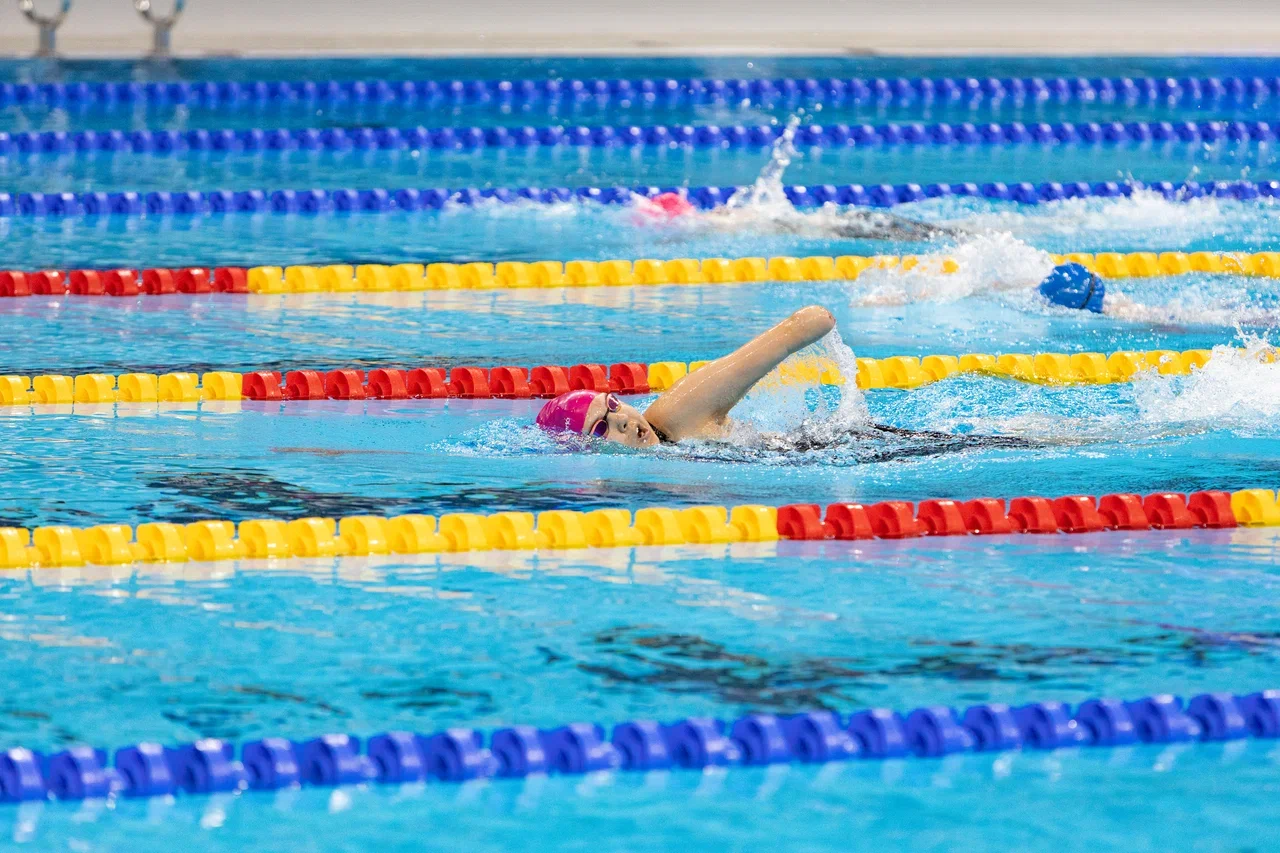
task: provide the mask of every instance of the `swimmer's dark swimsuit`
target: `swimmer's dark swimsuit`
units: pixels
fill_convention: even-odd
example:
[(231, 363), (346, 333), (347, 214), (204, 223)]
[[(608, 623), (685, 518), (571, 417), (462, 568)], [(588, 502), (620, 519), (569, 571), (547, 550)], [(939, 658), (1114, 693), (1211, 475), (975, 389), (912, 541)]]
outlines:
[(855, 219), (846, 217), (835, 228), (836, 235), (842, 238), (856, 238), (898, 241), (928, 241), (946, 237), (955, 237), (959, 233), (953, 229), (937, 226), (884, 213), (869, 213)]
[[(919, 431), (877, 424), (870, 424), (835, 435), (815, 436), (810, 434), (765, 436), (764, 445), (769, 450), (784, 452), (800, 452), (844, 448), (854, 449), (859, 461), (875, 463), (907, 458), (923, 457), (970, 449), (1005, 448), (1028, 448), (1038, 446), (1042, 443), (1018, 437), (994, 435), (960, 435), (929, 431)], [(650, 427), (663, 445), (676, 445), (662, 430), (650, 423)]]
[(800, 434), (773, 437), (767, 446), (774, 450), (795, 452), (847, 448), (854, 451), (859, 461), (872, 463), (931, 456), (971, 449), (1012, 448), (1028, 448), (1041, 446), (1041, 442), (1013, 436), (987, 435), (961, 435), (929, 431), (920, 431), (876, 424), (869, 424), (832, 436), (819, 436)]
[(850, 212), (840, 214), (839, 220), (833, 224), (821, 225), (805, 221), (778, 220), (774, 227), (779, 231), (800, 235), (809, 235), (824, 231), (832, 237), (840, 239), (861, 239), (912, 242), (929, 241), (941, 238), (954, 238), (963, 233), (955, 229), (934, 225), (879, 212)]

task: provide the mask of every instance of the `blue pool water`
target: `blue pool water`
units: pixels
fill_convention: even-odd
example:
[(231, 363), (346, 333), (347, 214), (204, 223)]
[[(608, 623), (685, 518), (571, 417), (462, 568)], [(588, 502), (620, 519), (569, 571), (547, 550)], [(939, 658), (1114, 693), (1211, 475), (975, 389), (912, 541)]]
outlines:
[[(462, 720), (479, 725), (769, 710), (1143, 694), (1154, 683), (1175, 691), (1250, 689), (1275, 671), (1274, 533), (1240, 531), (950, 543), (841, 543), (639, 550), (563, 557), (494, 555), (461, 559), (320, 561), (308, 564), (101, 571), (4, 585), (6, 666), (23, 671), (22, 690), (6, 699), (5, 734), (13, 741), (184, 739), (194, 732), (235, 738), (400, 726), (425, 730)], [(291, 844), (322, 850), (369, 842), (444, 850), (467, 846), (586, 846), (560, 837), (591, 826), (592, 846), (738, 848), (765, 832), (807, 850), (856, 841), (929, 849), (969, 838), (974, 846), (1108, 843), (1123, 836), (1144, 846), (1174, 842), (1167, 824), (1194, 808), (1200, 847), (1261, 842), (1274, 834), (1274, 748), (1252, 744), (961, 756), (945, 760), (836, 765), (830, 767), (566, 778), (456, 786), (356, 789), (145, 802), (10, 808), (0, 818), (12, 838), (52, 848), (79, 842), (91, 848), (171, 849), (173, 845)]]
[(974, 103), (880, 103), (832, 104), (779, 98), (756, 101), (695, 104), (674, 104), (603, 100), (573, 100), (561, 103), (497, 104), (485, 105), (352, 103), (322, 104), (253, 104), (236, 106), (139, 104), (123, 110), (118, 105), (61, 107), (40, 105), (0, 109), (0, 128), (8, 132), (55, 130), (213, 129), (263, 127), (438, 127), (450, 125), (519, 127), (557, 124), (642, 125), (657, 123), (701, 125), (753, 125), (785, 120), (798, 110), (824, 123), (877, 124), (888, 122), (1021, 122), (1144, 120), (1245, 120), (1255, 118), (1261, 106), (1274, 109), (1273, 99), (1222, 100), (1194, 106), (1160, 101), (1130, 104), (1093, 101), (1065, 103), (1017, 103), (1007, 99)]
[[(304, 151), (244, 153), (194, 152), (167, 156), (128, 154), (9, 157), (0, 174), (14, 192), (208, 190), (233, 188), (280, 189), (395, 187), (635, 186), (642, 185), (738, 185), (751, 183), (770, 159), (769, 149), (706, 150), (658, 147), (589, 149), (539, 147), (528, 149), (481, 149), (477, 152), (412, 150), (325, 152)], [(932, 182), (1111, 181), (1132, 178), (1144, 181), (1227, 180), (1247, 175), (1256, 180), (1272, 180), (1279, 176), (1273, 144), (1225, 141), (1220, 143), (1070, 144), (1051, 145), (877, 146), (865, 148), (803, 148), (788, 173), (788, 181), (805, 184)]]
[[(831, 238), (822, 215), (800, 219), (800, 233), (780, 233), (768, 216), (740, 216), (725, 225), (710, 222), (653, 226), (628, 208), (588, 204), (549, 206), (493, 203), (431, 211), (315, 216), (240, 214), (135, 218), (126, 217), (58, 218), (17, 217), (0, 221), (4, 265), (16, 268), (223, 265), (431, 262), (437, 261), (568, 260), (577, 259), (770, 256), (779, 255), (904, 253), (947, 254), (968, 239), (930, 244)], [(1072, 200), (1030, 207), (971, 199), (940, 199), (895, 207), (897, 215), (951, 226), (975, 238), (1005, 232), (1032, 247), (1051, 252), (1176, 250), (1183, 251), (1267, 251), (1280, 233), (1273, 199), (1242, 203), (1227, 199), (1199, 199), (1182, 204), (1142, 194), (1136, 199)], [(567, 294), (511, 294), (516, 301), (559, 299), (606, 301), (634, 297), (605, 290)], [(263, 306), (379, 301), (380, 297), (346, 296), (263, 302)], [(991, 290), (990, 278), (1006, 257), (976, 250), (976, 258), (992, 267), (988, 278), (974, 284), (977, 290)], [(1185, 296), (1205, 290), (1203, 276), (1168, 282)], [(1219, 278), (1221, 286), (1266, 290), (1269, 282)], [(150, 300), (140, 310), (192, 305), (189, 300)], [(24, 301), (11, 310), (48, 314)], [(705, 298), (722, 298), (714, 291), (694, 290)], [(1121, 289), (1148, 286), (1137, 282), (1118, 285)], [(680, 289), (644, 292), (674, 294)]]
[[(14, 299), (0, 301), (0, 374), (689, 360), (715, 357), (807, 303), (832, 309), (843, 343), (859, 356), (1223, 347), (1205, 372), (1110, 386), (1049, 388), (969, 375), (908, 392), (771, 386), (752, 393), (739, 415), (763, 431), (838, 430), (865, 403), (867, 419), (913, 429), (1016, 439), (993, 447), (882, 446), (848, 439), (817, 450), (776, 450), (760, 439), (635, 452), (566, 453), (530, 426), (537, 402), (487, 400), (260, 403), (0, 410), (0, 526), (350, 515), (899, 499), (1275, 487), (1280, 449), (1280, 367), (1224, 348), (1259, 348), (1276, 324), (1280, 293), (1275, 280), (1204, 274), (1112, 282), (1103, 316), (1049, 308), (1033, 294), (1050, 251), (1277, 250), (1280, 237), (1273, 201), (1169, 201), (1142, 195), (1035, 206), (950, 198), (896, 208), (897, 213), (962, 229), (961, 237), (924, 245), (830, 238), (825, 214), (750, 208), (722, 226), (646, 226), (629, 207), (485, 205), (422, 213), (0, 219), (0, 268), (924, 253), (958, 257), (961, 274), (869, 272), (855, 282), (393, 294)], [(654, 718), (974, 703), (1256, 690), (1276, 686), (1276, 532), (1243, 530), (968, 538), (267, 561), (10, 572), (0, 577), (0, 728), (5, 744), (37, 748), (286, 736)], [(0, 838), (35, 849), (158, 850), (259, 846), (307, 849), (704, 849), (878, 847), (897, 849), (1093, 848), (1264, 849), (1275, 836), (1276, 749), (1259, 740), (1234, 744), (964, 755), (940, 760), (492, 781), (0, 808)], [(769, 151), (507, 151), (0, 158), (0, 192), (385, 185), (750, 184), (769, 160)], [(737, 60), (181, 62), (162, 75), (192, 80), (681, 76), (1275, 74), (1274, 60), (785, 60)], [(787, 182), (1274, 178), (1270, 145), (974, 146), (801, 151), (783, 175)], [(406, 115), (37, 110), (0, 110), (0, 129), (228, 126), (361, 122), (557, 123), (564, 115), (506, 116), (478, 110)], [(146, 65), (0, 63), (0, 79), (152, 79)], [(1003, 106), (999, 120), (1129, 119), (1124, 105)], [(1179, 120), (1267, 116), (1268, 106), (1160, 107), (1149, 114)], [(725, 120), (649, 107), (647, 121)], [(584, 123), (633, 120), (607, 112), (577, 116)]]

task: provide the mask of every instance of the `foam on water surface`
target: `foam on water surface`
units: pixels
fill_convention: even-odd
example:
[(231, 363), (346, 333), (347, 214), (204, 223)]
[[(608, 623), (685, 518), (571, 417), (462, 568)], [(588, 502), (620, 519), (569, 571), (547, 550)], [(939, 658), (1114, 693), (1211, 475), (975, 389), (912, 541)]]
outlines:
[(1219, 346), (1214, 348), (1212, 360), (1186, 377), (1165, 377), (1150, 375), (1133, 385), (1134, 400), (1144, 421), (1155, 423), (1182, 423), (1217, 429), (1227, 427), (1242, 435), (1275, 435), (1280, 428), (1277, 423), (1280, 412), (1280, 362), (1275, 361), (1276, 350), (1265, 338), (1243, 334), (1243, 347)]
[[(1055, 237), (1067, 240), (1093, 234), (1107, 235), (1114, 241), (1125, 243), (1137, 239), (1146, 241), (1148, 245), (1159, 245), (1176, 248), (1198, 238), (1216, 236), (1229, 226), (1248, 218), (1248, 210), (1257, 208), (1258, 203), (1247, 204), (1210, 197), (1185, 200), (1170, 200), (1151, 190), (1137, 190), (1129, 196), (1110, 199), (1068, 199), (1012, 209), (964, 214), (960, 209), (958, 223), (976, 230), (1004, 230), (1031, 238)], [(937, 205), (944, 210), (948, 205)]]
[[(919, 265), (907, 270), (897, 267), (865, 270), (850, 287), (855, 305), (904, 305), (919, 302), (950, 302), (977, 295), (993, 296), (1023, 294), (1034, 290), (1055, 265), (1049, 253), (1032, 247), (1007, 232), (992, 231), (961, 239), (956, 245), (940, 253), (924, 254)], [(945, 271), (942, 264), (953, 259), (959, 266), (954, 272)]]

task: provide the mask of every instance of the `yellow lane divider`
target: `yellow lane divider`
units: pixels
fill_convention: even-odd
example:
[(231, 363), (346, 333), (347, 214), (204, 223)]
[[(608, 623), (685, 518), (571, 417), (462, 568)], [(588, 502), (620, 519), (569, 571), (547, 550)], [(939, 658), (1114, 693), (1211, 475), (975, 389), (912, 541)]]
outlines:
[[(247, 289), (254, 293), (422, 291), (427, 290), (571, 287), (847, 280), (855, 280), (868, 269), (923, 270), (939, 273), (955, 273), (961, 266), (956, 259), (944, 256), (863, 256), (757, 257), (656, 260), (652, 259), (589, 261), (488, 262), (379, 265), (263, 266), (247, 270)], [(1161, 276), (1200, 272), (1280, 277), (1280, 252), (1242, 253), (1204, 252), (1057, 254), (1055, 262), (1075, 261), (1108, 278)]]
[(1169, 350), (1121, 351), (1109, 354), (1095, 353), (985, 354), (931, 355), (921, 358), (902, 356), (879, 359), (858, 358), (858, 386), (865, 389), (889, 388), (912, 389), (962, 373), (980, 373), (1045, 385), (1100, 384), (1131, 381), (1141, 374), (1152, 372), (1163, 375), (1186, 375), (1204, 366), (1211, 359), (1212, 351), (1199, 349), (1181, 352)]
[[(701, 506), (682, 509), (651, 507), (634, 511), (618, 508), (589, 511), (500, 512), (491, 514), (400, 515), (391, 518), (367, 515), (340, 518), (258, 519), (240, 521), (209, 520), (186, 524), (151, 522), (137, 525), (107, 524), (85, 527), (0, 528), (0, 569), (30, 569), (159, 562), (212, 561), (242, 559), (297, 558), (515, 550), (606, 548), (648, 545), (692, 545), (774, 541), (780, 538), (778, 506), (742, 505), (733, 507)], [(900, 538), (908, 536), (970, 534), (985, 531), (979, 521), (959, 520), (970, 505), (937, 500), (920, 502), (920, 518), (912, 522), (915, 507), (911, 503), (891, 501), (875, 505), (843, 504), (827, 508), (829, 522), (836, 507), (871, 521), (867, 530), (818, 530), (816, 535), (795, 526), (796, 518), (787, 520), (787, 538)], [(1229, 511), (1239, 526), (1280, 526), (1280, 508), (1275, 491), (1255, 488), (1236, 491), (1229, 496)], [(1189, 527), (1193, 522), (1160, 521), (1156, 510), (1138, 526)], [(1049, 511), (1050, 530), (1061, 524), (1063, 532), (1101, 528), (1066, 524), (1067, 516), (1053, 524), (1054, 511)], [(808, 508), (816, 521), (817, 505), (791, 505), (780, 509), (793, 515)], [(981, 498), (973, 504), (996, 504), (1003, 518), (1005, 502)], [(1157, 495), (1165, 499), (1176, 499), (1186, 513), (1185, 495)], [(1046, 498), (1018, 499), (1051, 506)], [(1093, 498), (1063, 498), (1070, 503), (1086, 499), (1094, 509)], [(930, 522), (924, 522), (926, 504), (932, 504)], [(1123, 524), (1112, 519), (1110, 526), (1131, 529)], [(1207, 526), (1224, 526), (1219, 519)]]
[[(897, 356), (879, 359), (857, 357), (857, 386), (863, 389), (912, 389), (959, 374), (976, 373), (996, 376), (1043, 385), (1102, 384), (1132, 381), (1141, 374), (1186, 375), (1205, 366), (1212, 357), (1212, 350), (1197, 349), (1179, 352), (1172, 350), (1120, 351), (1109, 354), (1095, 353), (986, 354), (974, 353), (957, 355)], [(782, 384), (842, 384), (847, 380), (834, 361), (825, 357), (786, 362), (778, 369), (777, 380)], [(679, 362), (656, 362), (648, 365), (648, 379), (651, 391), (662, 392), (688, 373), (708, 363), (701, 361), (687, 364)], [(1276, 350), (1267, 349), (1258, 355), (1259, 360), (1276, 361)]]
[(283, 520), (203, 521), (184, 525), (158, 522), (137, 525), (109, 524), (83, 528), (56, 526), (34, 528), (0, 528), (0, 568), (12, 569), (158, 562), (211, 561), (248, 558), (322, 557), (500, 550), (561, 549), (717, 543), (778, 540), (776, 507), (746, 505), (729, 508), (713, 506), (684, 509), (649, 508), (631, 512), (624, 509), (604, 509), (587, 512), (556, 510), (538, 513), (504, 512), (489, 514), (404, 515), (390, 518), (367, 516)]
[(59, 405), (78, 403), (186, 403), (217, 400), (224, 401), (242, 399), (243, 374), (219, 371), (200, 374), (183, 372), (160, 374), (129, 373), (125, 374), (37, 375), (33, 377), (10, 375), (0, 376), (0, 406)]
[(1196, 272), (1221, 273), (1270, 277), (1280, 277), (1280, 252), (1247, 253), (1227, 252), (1197, 252), (1193, 253), (1173, 252), (1156, 253), (1150, 252), (1129, 253), (1076, 253), (1054, 256), (1056, 262), (1077, 262), (1102, 276), (1111, 278), (1167, 276)]

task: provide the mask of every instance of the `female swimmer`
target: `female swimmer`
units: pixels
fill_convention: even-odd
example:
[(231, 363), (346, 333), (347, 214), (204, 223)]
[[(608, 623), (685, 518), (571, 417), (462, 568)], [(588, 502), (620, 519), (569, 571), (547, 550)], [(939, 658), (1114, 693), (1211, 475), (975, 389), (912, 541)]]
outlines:
[(859, 239), (902, 242), (921, 242), (960, 238), (964, 232), (954, 228), (917, 221), (882, 211), (851, 209), (828, 209), (806, 212), (790, 207), (762, 210), (724, 206), (702, 211), (678, 193), (664, 193), (651, 198), (638, 198), (635, 207), (641, 222), (651, 224), (674, 223), (679, 222), (726, 233), (745, 231), (763, 234), (844, 240)]
[(592, 436), (632, 447), (650, 447), (694, 438), (717, 439), (726, 437), (729, 427), (728, 414), (752, 387), (789, 356), (821, 339), (836, 326), (831, 312), (819, 306), (807, 306), (728, 355), (714, 361), (680, 379), (643, 412), (620, 401), (615, 395), (584, 390), (568, 392), (546, 403), (537, 417), (537, 425), (548, 431)]

